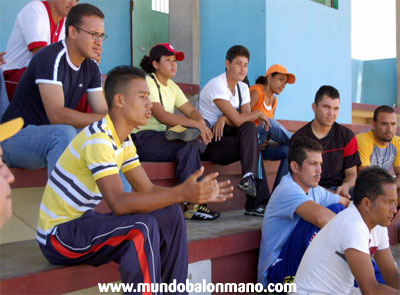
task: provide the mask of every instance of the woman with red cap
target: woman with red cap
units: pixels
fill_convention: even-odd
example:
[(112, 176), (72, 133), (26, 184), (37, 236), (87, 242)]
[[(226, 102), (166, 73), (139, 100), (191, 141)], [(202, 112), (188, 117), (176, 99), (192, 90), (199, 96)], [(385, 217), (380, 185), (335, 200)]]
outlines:
[[(170, 43), (161, 43), (152, 47), (149, 56), (144, 56), (140, 64), (142, 68), (148, 75), (146, 79), (150, 94), (150, 99), (153, 105), (152, 114), (146, 126), (141, 126), (139, 130), (134, 130), (132, 136), (134, 142), (141, 160), (144, 161), (165, 162), (176, 161), (176, 175), (180, 182), (184, 182), (191, 174), (201, 168), (200, 153), (204, 151), (207, 144), (212, 140), (212, 132), (201, 115), (188, 100), (178, 85), (171, 79), (175, 77), (177, 70), (177, 61), (182, 61), (185, 57), (184, 52), (175, 50)], [(211, 211), (206, 204), (196, 205), (185, 204), (185, 219), (196, 220), (212, 220), (219, 217), (220, 213)], [(183, 114), (175, 114), (175, 108)]]
[[(256, 80), (256, 84), (250, 87), (251, 106), (251, 110), (261, 110), (269, 119), (269, 126), (258, 126), (259, 130), (259, 140), (262, 152), (263, 158), (271, 161), (281, 160), (280, 164), (273, 188), (275, 188), (279, 183), (282, 177), (287, 174), (289, 170), (288, 159), (288, 151), (290, 139), (292, 135), (289, 131), (278, 122), (273, 119), (277, 105), (277, 99), (275, 95), (279, 95), (284, 89), (287, 83), (291, 84), (295, 83), (296, 78), (294, 74), (288, 72), (288, 71), (283, 65), (275, 64), (268, 69), (265, 76), (261, 76)], [(257, 120), (255, 124), (259, 124)]]

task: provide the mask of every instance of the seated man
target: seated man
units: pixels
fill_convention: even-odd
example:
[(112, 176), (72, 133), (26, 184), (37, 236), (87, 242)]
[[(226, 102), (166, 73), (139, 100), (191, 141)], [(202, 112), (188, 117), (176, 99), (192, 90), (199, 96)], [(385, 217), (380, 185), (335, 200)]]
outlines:
[[(41, 204), (37, 234), (37, 239), (44, 255), (51, 263), (68, 265), (87, 264), (96, 266), (114, 261), (120, 264), (121, 279), (125, 283), (172, 283), (175, 278), (178, 283), (184, 283), (187, 277), (188, 258), (185, 220), (181, 208), (178, 204), (186, 200), (195, 203), (220, 202), (232, 196), (233, 187), (229, 185), (229, 180), (218, 184), (216, 180), (218, 173), (212, 173), (197, 181), (203, 172), (204, 167), (197, 171), (181, 184), (171, 188), (155, 186), (149, 179), (140, 164), (136, 149), (129, 134), (133, 129), (146, 124), (151, 115), (152, 104), (149, 98), (149, 92), (144, 72), (140, 69), (122, 65), (110, 71), (105, 84), (105, 90), (109, 113), (105, 118), (86, 127), (74, 138), (57, 163), (46, 186)], [(107, 214), (96, 213), (93, 209), (103, 198), (113, 213)], [(125, 193), (119, 173), (120, 168), (136, 192)]]
[[(93, 60), (101, 51), (103, 40), (107, 37), (104, 33), (104, 14), (96, 7), (89, 4), (79, 4), (71, 9), (66, 21), (66, 39), (42, 49), (40, 53), (34, 56), (28, 68), (20, 82), (14, 97), (3, 116), (2, 121), (5, 122), (17, 117), (22, 117), (25, 122), (25, 126), (18, 134), (2, 143), (5, 161), (9, 166), (35, 169), (47, 166), (49, 175), (59, 157), (77, 132), (75, 128), (82, 128), (104, 117), (107, 111), (107, 107), (101, 85), (101, 74), (97, 63)], [(90, 114), (84, 113), (74, 110), (84, 92), (88, 92), (88, 98), (94, 112)]]
[(368, 166), (377, 165), (389, 171), (393, 168), (396, 175), (396, 181), (399, 199), (400, 202), (400, 137), (396, 136), (397, 122), (397, 116), (394, 109), (389, 106), (384, 105), (377, 108), (374, 112), (372, 126), (372, 130), (358, 134), (357, 139), (361, 160), (361, 165), (358, 170), (361, 170)]
[(32, 1), (25, 5), (23, 9), (18, 14), (10, 37), (7, 46), (5, 59), (8, 61), (3, 67), (5, 77), (8, 96), (11, 101), (17, 86), (23, 74), (26, 70), (33, 56), (46, 46), (57, 42), (61, 40), (65, 39), (65, 18), (72, 7), (78, 3), (78, 0), (49, 0), (45, 1)]
[(250, 106), (250, 94), (248, 86), (242, 81), (247, 74), (250, 54), (247, 48), (238, 45), (230, 48), (227, 53), (225, 62), (226, 72), (210, 80), (201, 91), (199, 96), (198, 109), (204, 119), (211, 124), (213, 132), (213, 138), (202, 155), (202, 159), (222, 165), (230, 164), (239, 160), (241, 161), (243, 177), (238, 187), (247, 194), (246, 209), (245, 214), (264, 217), (265, 206), (268, 201), (270, 194), (258, 143), (258, 132), (254, 120), (259, 120), (265, 124), (270, 121), (259, 109), (251, 113)]
[(350, 201), (346, 198), (335, 194), (317, 185), (321, 177), (322, 153), (323, 147), (311, 137), (298, 137), (290, 144), (288, 157), (290, 173), (283, 177), (280, 183), (274, 191), (267, 206), (262, 229), (262, 238), (260, 248), (260, 254), (258, 266), (258, 282), (266, 286), (270, 283), (281, 283), (285, 281), (292, 281), (302, 256), (310, 241), (318, 231), (334, 217), (336, 213), (348, 205)]
[[(4, 78), (2, 70), (0, 68), (0, 121), (1, 119), (3, 114), (9, 104), (9, 100), (7, 94)], [(0, 66), (1, 66), (6, 63), (5, 62), (4, 58), (5, 52), (0, 52)]]
[[(294, 282), (297, 287), (297, 294), (349, 294), (352, 288), (354, 278), (358, 282), (362, 294), (400, 294), (400, 273), (393, 258), (389, 245), (387, 227), (395, 213), (398, 201), (395, 180), (386, 170), (379, 167), (372, 167), (363, 170), (358, 177), (354, 189), (354, 203), (347, 209), (342, 211), (325, 226), (318, 234), (307, 249), (299, 266)], [(373, 255), (387, 284), (380, 284), (376, 281), (370, 255)]]
[[(9, 221), (12, 215), (12, 208), (11, 191), (10, 184), (14, 182), (14, 177), (13, 175), (7, 166), (3, 161), (3, 151), (0, 145), (0, 230), (4, 224)], [(6, 123), (0, 124), (0, 142), (12, 136), (18, 132), (22, 128), (23, 124), (23, 120), (21, 118), (17, 118), (13, 120)]]
[(320, 87), (316, 94), (315, 100), (312, 106), (315, 116), (314, 120), (304, 126), (293, 135), (292, 140), (299, 136), (305, 136), (310, 137), (318, 141), (322, 146), (324, 151), (322, 157), (323, 161), (320, 185), (335, 192), (340, 195), (350, 198), (349, 190), (354, 185), (357, 174), (357, 166), (361, 164), (358, 149), (356, 138), (351, 130), (335, 122), (339, 113), (340, 101), (340, 96), (338, 90), (331, 86), (325, 86)]

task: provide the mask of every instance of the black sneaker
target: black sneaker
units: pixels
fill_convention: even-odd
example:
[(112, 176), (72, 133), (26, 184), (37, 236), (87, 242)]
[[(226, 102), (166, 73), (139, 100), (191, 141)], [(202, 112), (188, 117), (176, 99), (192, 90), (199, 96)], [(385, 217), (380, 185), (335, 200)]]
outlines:
[(186, 209), (184, 212), (184, 216), (186, 220), (204, 220), (206, 221), (213, 220), (217, 219), (221, 215), (219, 212), (213, 211), (208, 208), (207, 204), (193, 204), (193, 208), (189, 209), (185, 208)]
[(256, 198), (257, 191), (256, 186), (256, 181), (253, 175), (249, 175), (249, 176), (242, 178), (240, 182), (237, 187), (239, 189), (246, 193), (248, 195), (254, 198)]
[(184, 127), (180, 125), (178, 125), (168, 129), (165, 134), (165, 138), (168, 140), (172, 141), (177, 140), (181, 140), (187, 142), (194, 141), (192, 140), (198, 139), (201, 134), (200, 130), (197, 128), (188, 127)]
[(263, 204), (258, 205), (258, 206), (245, 211), (245, 215), (261, 217), (264, 217), (266, 205), (264, 204)]

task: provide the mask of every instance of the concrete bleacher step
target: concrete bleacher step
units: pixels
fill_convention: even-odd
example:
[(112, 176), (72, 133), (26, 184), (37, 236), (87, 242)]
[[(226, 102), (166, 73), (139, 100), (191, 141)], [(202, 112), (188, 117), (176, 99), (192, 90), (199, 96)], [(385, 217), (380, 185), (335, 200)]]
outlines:
[[(262, 218), (245, 216), (242, 210), (225, 212), (217, 221), (198, 222), (190, 221), (187, 224), (189, 255), (189, 263), (211, 260), (211, 266), (212, 282), (255, 282), (259, 247), (261, 235)], [(98, 267), (82, 265), (66, 267), (49, 264), (43, 256), (36, 241), (35, 240), (0, 245), (0, 294), (61, 294), (94, 286), (99, 282), (114, 282), (120, 280), (117, 263), (111, 263)]]
[[(229, 179), (235, 188), (234, 193), (234, 198), (219, 204), (210, 204), (210, 208), (217, 211), (226, 211), (244, 209), (245, 199), (246, 201), (245, 194), (236, 188), (241, 178), (241, 166), (239, 162), (224, 166), (214, 164), (210, 162), (203, 162), (206, 174), (216, 171), (220, 173), (219, 180), (224, 180)], [(177, 180), (175, 176), (175, 170), (176, 164), (173, 162), (159, 162), (157, 163), (143, 162), (142, 165), (149, 177), (155, 184), (163, 186), (172, 186), (177, 184)], [(38, 187), (45, 186), (47, 179), (47, 168), (31, 170), (20, 168), (10, 168), (15, 177), (15, 182), (12, 184), (12, 188)], [(266, 171), (269, 185), (271, 190), (274, 182), (275, 176), (279, 166), (279, 162), (265, 161)], [(104, 211), (107, 207), (103, 201), (99, 206), (100, 210)]]

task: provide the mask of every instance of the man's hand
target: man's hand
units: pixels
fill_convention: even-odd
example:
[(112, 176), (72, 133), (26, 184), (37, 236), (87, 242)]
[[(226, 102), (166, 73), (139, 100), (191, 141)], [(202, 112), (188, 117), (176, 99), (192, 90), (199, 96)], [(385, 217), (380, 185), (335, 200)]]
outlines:
[(343, 183), (342, 186), (339, 186), (336, 191), (335, 193), (348, 199), (352, 199), (351, 198), (350, 192), (349, 194), (350, 189), (349, 185), (347, 183)]
[(265, 140), (260, 146), (260, 150), (265, 150), (269, 145), (269, 140)]
[(206, 124), (204, 120), (198, 121), (199, 123), (199, 128), (201, 132), (201, 138), (205, 144), (206, 144), (210, 143), (213, 137), (212, 131), (210, 129)]
[(223, 135), (223, 132), (226, 121), (225, 123), (225, 117), (221, 115), (215, 124), (213, 128), (213, 132), (212, 136), (214, 137), (214, 141), (216, 142), (220, 141)]
[(101, 62), (103, 49), (102, 46), (100, 49), (96, 51), (96, 55), (95, 59), (98, 64), (102, 63)]
[(230, 182), (229, 180), (222, 182), (217, 182), (218, 172), (207, 174), (201, 181), (197, 181), (204, 171), (204, 167), (202, 167), (191, 175), (182, 185), (182, 191), (184, 195), (186, 201), (198, 204), (214, 202), (222, 202), (229, 198), (233, 197), (232, 190), (233, 192), (233, 186), (230, 186)]
[(271, 125), (268, 117), (266, 117), (264, 113), (261, 112), (260, 116), (259, 116), (258, 120), (263, 129), (265, 129), (267, 131), (270, 129)]
[(4, 56), (6, 53), (7, 52), (0, 52), (0, 66), (6, 63)]
[(341, 196), (340, 195), (339, 203), (346, 207), (348, 207), (351, 201), (349, 201), (351, 200), (345, 197)]

